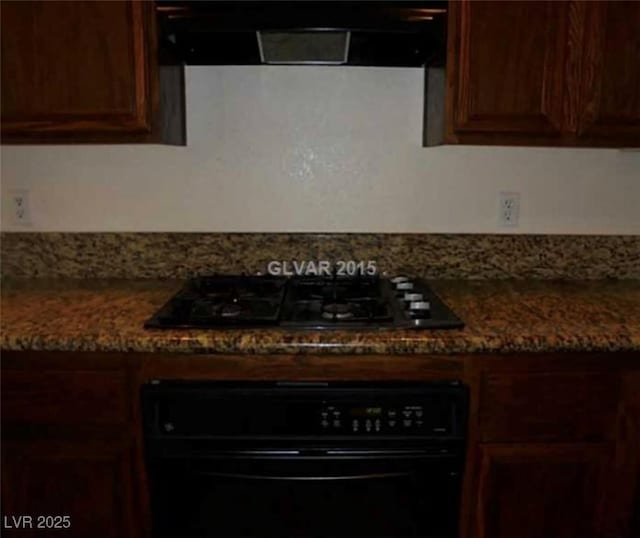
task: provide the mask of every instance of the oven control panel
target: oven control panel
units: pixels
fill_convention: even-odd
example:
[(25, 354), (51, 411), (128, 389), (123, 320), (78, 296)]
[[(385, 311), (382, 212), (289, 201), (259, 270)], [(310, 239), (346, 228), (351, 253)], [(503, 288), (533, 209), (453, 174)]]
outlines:
[(421, 404), (375, 405), (357, 406), (328, 404), (321, 407), (317, 418), (317, 422), (322, 432), (335, 435), (354, 434), (363, 434), (368, 435), (385, 434), (448, 435), (452, 430), (454, 417), (449, 406), (445, 409)]
[(456, 380), (426, 383), (381, 383), (375, 386), (362, 383), (308, 383), (288, 382), (275, 386), (263, 383), (157, 381), (143, 386), (143, 403), (147, 430), (160, 438), (229, 438), (235, 436), (251, 437), (257, 439), (309, 436), (330, 437), (403, 437), (456, 438), (464, 435), (467, 403), (466, 388)]

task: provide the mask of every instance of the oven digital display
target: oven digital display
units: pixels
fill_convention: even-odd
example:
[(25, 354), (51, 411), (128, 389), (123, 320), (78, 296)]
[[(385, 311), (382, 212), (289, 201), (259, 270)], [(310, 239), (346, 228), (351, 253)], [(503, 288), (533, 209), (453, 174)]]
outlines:
[(374, 417), (382, 415), (382, 407), (361, 407), (359, 408), (351, 408), (350, 413), (351, 417)]

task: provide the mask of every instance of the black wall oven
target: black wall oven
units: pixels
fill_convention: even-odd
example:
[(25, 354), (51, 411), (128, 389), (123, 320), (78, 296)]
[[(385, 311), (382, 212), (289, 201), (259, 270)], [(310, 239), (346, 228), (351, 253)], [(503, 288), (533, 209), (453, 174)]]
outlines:
[(240, 383), (155, 381), (143, 387), (147, 466), (152, 502), (154, 538), (222, 537), (456, 537), (465, 442), (467, 399), (465, 388), (457, 381), (422, 384), (302, 383)]

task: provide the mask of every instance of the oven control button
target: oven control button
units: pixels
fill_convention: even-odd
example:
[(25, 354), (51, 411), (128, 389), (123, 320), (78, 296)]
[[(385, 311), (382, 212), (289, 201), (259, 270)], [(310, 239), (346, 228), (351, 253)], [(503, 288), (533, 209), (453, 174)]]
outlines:
[(365, 423), (365, 428), (367, 432), (370, 432), (372, 428), (372, 424), (371, 420), (367, 419)]
[(404, 295), (403, 300), (409, 302), (422, 301), (424, 298), (423, 294), (419, 293), (406, 292)]
[(406, 427), (411, 427), (412, 425), (412, 420), (410, 419), (407, 419), (403, 420), (403, 426)]
[(354, 419), (352, 422), (352, 426), (353, 432), (357, 432), (359, 429), (359, 424), (358, 420)]
[(421, 420), (416, 420), (416, 426), (418, 427), (422, 427), (423, 425), (423, 421)]
[(406, 419), (407, 418), (411, 417), (412, 413), (412, 410), (405, 409), (404, 411), (403, 409), (403, 415)]
[(341, 426), (341, 421), (336, 419), (336, 420), (333, 421), (333, 427), (336, 428), (340, 428)]
[(404, 276), (397, 276), (391, 279), (391, 281), (392, 283), (397, 285), (398, 284), (409, 281), (408, 277)]
[(421, 418), (423, 415), (423, 410), (421, 409), (416, 409), (415, 411), (415, 415), (417, 418)]
[(323, 428), (327, 428), (329, 426), (329, 422), (327, 420), (323, 420), (321, 423), (321, 424)]
[(163, 425), (164, 430), (169, 433), (175, 430), (175, 426), (170, 422), (168, 422)]
[(321, 412), (321, 416), (323, 419), (327, 419), (328, 415), (328, 412), (327, 411), (323, 411)]
[(396, 411), (392, 409), (388, 410), (388, 414), (387, 412), (389, 418), (395, 418), (396, 416)]
[(376, 433), (377, 432), (379, 432), (381, 428), (381, 421), (378, 419), (376, 419), (374, 424)]
[(394, 426), (395, 428), (396, 422), (395, 420), (394, 420), (389, 420), (388, 423), (389, 427), (393, 428)]
[(341, 411), (339, 410), (334, 410), (333, 413), (334, 418), (339, 419), (341, 415)]
[(397, 284), (396, 285), (396, 289), (400, 291), (414, 290), (414, 284), (411, 282), (402, 282)]

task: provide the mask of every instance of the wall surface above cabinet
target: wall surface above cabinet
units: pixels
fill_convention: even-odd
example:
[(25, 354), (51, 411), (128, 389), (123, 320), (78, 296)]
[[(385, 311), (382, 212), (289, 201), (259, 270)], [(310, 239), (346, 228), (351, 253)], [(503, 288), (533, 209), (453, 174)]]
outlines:
[(184, 79), (182, 66), (158, 66), (154, 3), (138, 0), (116, 1), (34, 1), (4, 3), (1, 16), (2, 34), (2, 143), (162, 142), (173, 144), (185, 144), (184, 112)]

